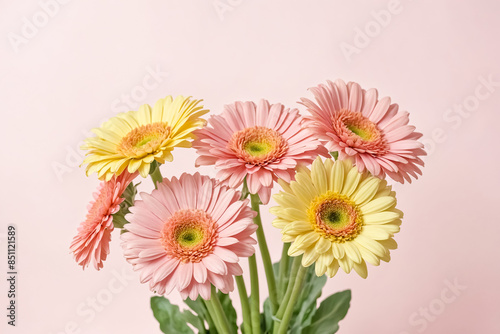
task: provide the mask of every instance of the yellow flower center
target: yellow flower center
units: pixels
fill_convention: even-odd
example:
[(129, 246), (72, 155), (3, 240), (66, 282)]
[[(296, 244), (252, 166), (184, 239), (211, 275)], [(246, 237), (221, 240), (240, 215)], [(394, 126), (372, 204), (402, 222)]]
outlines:
[(328, 192), (318, 196), (312, 201), (307, 213), (310, 222), (315, 231), (331, 241), (340, 243), (354, 239), (362, 231), (363, 221), (361, 212), (355, 203), (346, 196), (329, 190)]
[(161, 234), (161, 240), (166, 252), (171, 256), (180, 259), (183, 263), (192, 262), (199, 262), (205, 257), (211, 253), (218, 239), (217, 226), (209, 214), (201, 210), (191, 209), (184, 209), (176, 212), (165, 222)]
[(162, 143), (170, 137), (171, 130), (167, 123), (158, 122), (156, 123), (146, 124), (132, 130), (124, 137), (123, 137), (118, 146), (118, 151), (128, 157), (142, 157), (158, 150)]
[(286, 152), (288, 148), (286, 141), (279, 132), (265, 127), (257, 126), (252, 127), (241, 130), (233, 134), (228, 144), (229, 148), (235, 153), (237, 157), (245, 161), (246, 163), (256, 165), (266, 165), (282, 157)]

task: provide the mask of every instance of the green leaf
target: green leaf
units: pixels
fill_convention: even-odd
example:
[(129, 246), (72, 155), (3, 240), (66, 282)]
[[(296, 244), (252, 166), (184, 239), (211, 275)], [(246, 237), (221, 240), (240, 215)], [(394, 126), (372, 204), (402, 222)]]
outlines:
[(261, 315), (261, 330), (263, 334), (271, 333), (272, 328), (273, 324), (273, 316), (271, 308), (271, 306), (269, 298), (266, 298), (266, 299), (263, 304), (263, 312)]
[[(151, 306), (154, 315), (160, 324), (160, 328), (163, 333), (169, 333), (192, 334), (194, 333), (191, 328), (187, 325), (186, 316), (182, 313), (180, 311), (179, 307), (170, 303), (166, 298), (157, 296), (151, 297)], [(190, 314), (194, 317), (194, 315)]]
[(206, 321), (209, 327), (209, 333), (213, 334), (217, 334), (218, 333), (213, 322), (208, 313), (208, 311), (202, 298), (200, 297), (199, 297), (194, 301), (188, 298), (184, 301), (188, 307), (190, 307), (202, 320)]
[(316, 311), (316, 305), (317, 299), (321, 296), (323, 288), (327, 281), (326, 275), (319, 277), (315, 274), (314, 266), (310, 266), (307, 272), (305, 282), (295, 308), (290, 325), (291, 330), (291, 334), (300, 334), (304, 328), (311, 324), (312, 318)]
[(199, 297), (194, 301), (189, 298), (188, 297), (185, 301), (184, 299), (185, 304), (189, 307), (200, 316), (206, 318), (206, 315), (208, 312), (205, 306), (201, 297)]
[(184, 310), (182, 314), (185, 320), (196, 328), (198, 329), (198, 333), (201, 334), (205, 334), (206, 332), (205, 323), (204, 325), (204, 320), (201, 316), (197, 316), (195, 315), (191, 312), (187, 310)]
[(137, 186), (141, 183), (137, 183), (135, 186), (132, 181), (127, 187), (121, 197), (125, 199), (120, 205), (120, 209), (117, 213), (113, 214), (113, 223), (115, 228), (123, 229), (125, 224), (129, 222), (125, 219), (125, 215), (129, 213), (129, 208), (134, 205), (135, 197), (137, 193)]
[(338, 155), (339, 155), (338, 151), (332, 151), (334, 152), (329, 152), (335, 160), (338, 160)]
[(229, 294), (225, 294), (219, 291), (217, 294), (221, 303), (224, 312), (227, 318), (232, 329), (232, 333), (236, 333), (238, 329), (237, 320), (237, 315), (236, 311), (233, 306)]
[(330, 296), (322, 302), (312, 318), (311, 324), (302, 331), (303, 334), (328, 333), (332, 334), (337, 332), (339, 328), (338, 322), (346, 316), (350, 305), (351, 295), (351, 290), (346, 290)]

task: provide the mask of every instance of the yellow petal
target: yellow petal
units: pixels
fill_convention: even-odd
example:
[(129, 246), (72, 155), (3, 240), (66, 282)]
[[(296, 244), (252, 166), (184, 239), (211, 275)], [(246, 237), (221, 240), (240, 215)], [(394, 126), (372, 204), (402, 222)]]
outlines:
[(344, 257), (345, 253), (344, 247), (340, 244), (336, 243), (332, 243), (332, 253), (336, 259), (339, 259)]
[(330, 251), (331, 252), (326, 252), (320, 255), (320, 258), (323, 263), (328, 266), (334, 261), (334, 257), (332, 252)]
[(277, 228), (280, 229), (282, 229), (290, 223), (290, 221), (279, 218), (276, 218), (272, 221), (272, 225)]
[(143, 162), (139, 168), (139, 172), (141, 176), (146, 177), (147, 177), (150, 171), (151, 165), (148, 163)]
[(318, 157), (313, 163), (311, 169), (312, 167), (311, 176), (312, 180), (317, 192), (321, 193), (325, 193), (328, 189), (328, 181), (325, 167), (320, 157)]
[(323, 237), (320, 237), (317, 242), (315, 246), (315, 251), (319, 254), (326, 253), (324, 252), (330, 251), (331, 246), (332, 242), (329, 240)]
[(363, 220), (365, 224), (384, 224), (392, 222), (395, 220), (400, 218), (400, 214), (397, 212), (389, 211), (386, 211), (382, 212), (378, 212), (364, 215)]
[(354, 240), (355, 243), (362, 246), (366, 248), (376, 255), (380, 257), (384, 255), (386, 253), (386, 249), (378, 242), (363, 235), (364, 234), (359, 234)]
[(357, 244), (357, 247), (361, 254), (364, 260), (371, 264), (375, 266), (378, 266), (380, 263), (380, 258), (372, 252), (370, 251), (366, 248), (361, 245)]
[(387, 232), (387, 231), (383, 229), (378, 227), (379, 226), (384, 226), (382, 225), (368, 225), (363, 228), (363, 229), (361, 233), (362, 234), (367, 237), (376, 240), (385, 240), (392, 236), (391, 235), (391, 234)]
[(368, 274), (367, 266), (365, 261), (360, 262), (362, 263), (355, 263), (353, 264), (353, 268), (359, 275), (361, 277), (365, 279), (367, 278)]
[(347, 256), (343, 258), (338, 260), (340, 266), (345, 273), (350, 273), (353, 267), (353, 261), (349, 258)]
[(396, 204), (396, 200), (394, 197), (388, 196), (383, 196), (374, 199), (360, 206), (361, 211), (365, 215), (372, 213), (381, 212), (387, 210), (392, 207)]
[(359, 263), (362, 262), (362, 258), (361, 254), (356, 246), (351, 242), (345, 242), (343, 245), (345, 250), (346, 256), (353, 260), (355, 263)]
[[(128, 171), (129, 173), (133, 173), (139, 169), (142, 163), (142, 160), (140, 159), (131, 159), (128, 166)], [(147, 172), (144, 176), (141, 172), (141, 176), (144, 177), (148, 176), (147, 175)]]
[(353, 195), (353, 199), (356, 204), (361, 205), (371, 200), (375, 195), (378, 190), (380, 179), (374, 177), (370, 177), (365, 180), (358, 188)]
[(328, 267), (326, 272), (328, 276), (329, 277), (331, 278), (335, 276), (339, 268), (339, 262), (336, 260), (334, 260)]
[(334, 192), (341, 193), (344, 185), (344, 165), (343, 163), (339, 161), (340, 162), (335, 162), (333, 165), (333, 169), (331, 169), (330, 174), (329, 188), (333, 190)]
[(304, 267), (308, 267), (312, 264), (318, 259), (319, 255), (317, 252), (315, 252), (313, 248), (309, 248), (309, 249), (305, 251), (302, 258), (302, 262), (301, 262)]
[(278, 193), (280, 194), (275, 194), (273, 197), (278, 204), (283, 207), (291, 207), (306, 211), (309, 208), (303, 202), (299, 200), (294, 196), (290, 194), (282, 192)]
[(319, 257), (315, 264), (315, 272), (316, 276), (320, 277), (324, 275), (327, 269), (327, 265), (326, 265), (321, 261), (321, 257)]
[(295, 241), (294, 244), (299, 244), (303, 246), (301, 247), (308, 247), (317, 241), (320, 237), (315, 231), (311, 231), (313, 232), (306, 233), (298, 236)]
[(348, 196), (350, 196), (356, 189), (358, 185), (361, 178), (361, 173), (358, 172), (357, 167), (352, 167), (354, 168), (351, 168), (346, 177), (342, 192), (344, 194)]
[(295, 236), (287, 235), (282, 235), (282, 236), (281, 240), (285, 243), (289, 243), (295, 241), (296, 237)]
[(295, 257), (296, 256), (302, 255), (307, 247), (304, 247), (304, 245), (300, 243), (294, 242), (293, 242), (290, 247), (288, 251), (288, 255), (291, 256)]

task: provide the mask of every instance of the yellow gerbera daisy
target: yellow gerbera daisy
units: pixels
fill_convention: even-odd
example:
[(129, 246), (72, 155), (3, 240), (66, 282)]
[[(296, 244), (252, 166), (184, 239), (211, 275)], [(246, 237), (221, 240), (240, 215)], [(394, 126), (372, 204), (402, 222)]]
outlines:
[(294, 181), (287, 183), (280, 180), (283, 191), (273, 196), (279, 206), (271, 208), (271, 212), (277, 216), (272, 225), (281, 229), (283, 242), (292, 242), (288, 254), (293, 257), (303, 254), (302, 265), (307, 267), (315, 263), (316, 275), (321, 276), (326, 273), (330, 277), (334, 277), (340, 266), (347, 274), (353, 269), (363, 278), (367, 277), (366, 261), (377, 267), (381, 260), (388, 262), (390, 258), (389, 250), (398, 248), (392, 236), (400, 230), (402, 212), (395, 208), (396, 204), (395, 192), (388, 186), (386, 181), (373, 176), (367, 172), (362, 173), (348, 160), (334, 162), (330, 159), (323, 161), (319, 157), (313, 162), (311, 170), (304, 167), (298, 170)]
[(87, 165), (86, 170), (87, 176), (95, 171), (100, 179), (110, 180), (113, 175), (119, 175), (127, 168), (130, 173), (137, 171), (144, 177), (148, 175), (151, 163), (155, 160), (160, 163), (174, 160), (171, 151), (176, 147), (191, 147), (192, 131), (205, 124), (205, 120), (198, 118), (209, 111), (197, 104), (202, 100), (192, 100), (188, 97), (178, 96), (174, 99), (170, 96), (156, 102), (153, 108), (146, 104), (141, 106), (138, 110), (119, 114), (105, 122), (101, 127), (92, 130), (97, 136), (86, 139), (82, 149), (89, 151), (84, 161)]

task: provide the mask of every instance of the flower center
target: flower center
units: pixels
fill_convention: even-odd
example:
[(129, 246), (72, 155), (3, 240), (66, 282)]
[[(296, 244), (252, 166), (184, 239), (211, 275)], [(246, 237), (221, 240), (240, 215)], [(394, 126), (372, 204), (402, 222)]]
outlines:
[(364, 140), (371, 141), (372, 135), (372, 133), (368, 131), (370, 130), (368, 129), (359, 127), (353, 124), (346, 124), (347, 129), (348, 129), (355, 134)]
[(203, 230), (196, 226), (187, 226), (182, 229), (180, 229), (177, 233), (176, 239), (179, 245), (186, 248), (193, 247), (199, 244), (203, 240), (204, 232)]
[(265, 142), (254, 142), (250, 141), (246, 143), (245, 143), (243, 148), (246, 152), (252, 156), (257, 157), (267, 154), (271, 151), (272, 151), (273, 147), (271, 143)]
[(166, 123), (158, 122), (156, 123), (146, 124), (132, 130), (124, 137), (122, 139), (118, 146), (118, 151), (128, 157), (141, 157), (156, 151), (161, 144), (170, 137), (171, 128)]
[(381, 134), (375, 124), (365, 117), (360, 113), (351, 113), (343, 118), (343, 122), (346, 128), (350, 131), (355, 135), (366, 141), (373, 141), (381, 137)]
[(228, 146), (235, 153), (237, 157), (245, 161), (246, 163), (256, 165), (265, 165), (275, 161), (283, 156), (286, 152), (288, 148), (286, 141), (279, 132), (265, 127), (257, 126), (247, 128), (234, 133), (229, 142)]
[(211, 253), (216, 243), (218, 236), (217, 229), (217, 225), (207, 213), (201, 210), (189, 209), (176, 211), (164, 225), (161, 234), (161, 238), (162, 244), (168, 255), (180, 259), (183, 263), (192, 262), (199, 262)]
[(344, 195), (343, 195), (331, 191), (316, 197), (312, 202), (308, 210), (308, 214), (309, 220), (315, 231), (321, 234), (326, 238), (332, 241), (340, 243), (354, 239), (360, 232), (363, 225), (363, 221), (361, 213), (357, 205)]
[(382, 155), (386, 153), (388, 149), (388, 144), (382, 132), (378, 129), (377, 125), (364, 116), (359, 112), (352, 112), (343, 108), (332, 116), (332, 126), (334, 131), (341, 139), (344, 143), (349, 142), (349, 146), (355, 149), (359, 149), (363, 152), (367, 152), (376, 155)]

